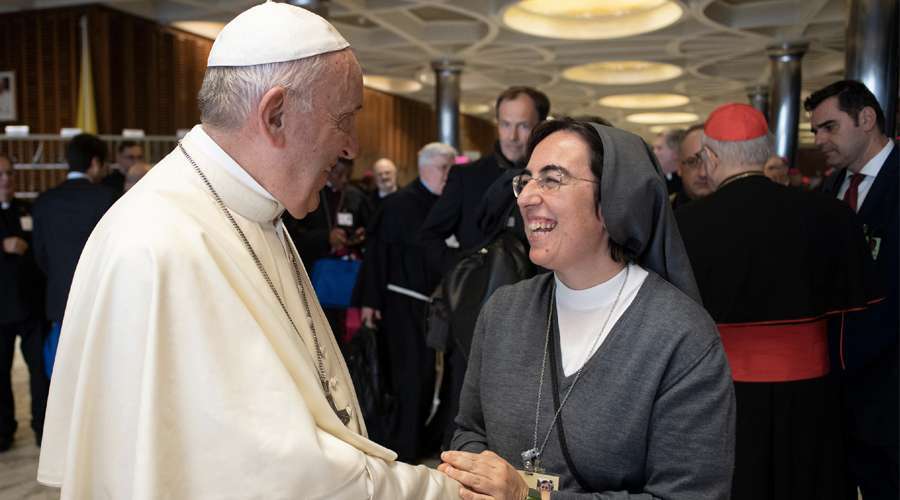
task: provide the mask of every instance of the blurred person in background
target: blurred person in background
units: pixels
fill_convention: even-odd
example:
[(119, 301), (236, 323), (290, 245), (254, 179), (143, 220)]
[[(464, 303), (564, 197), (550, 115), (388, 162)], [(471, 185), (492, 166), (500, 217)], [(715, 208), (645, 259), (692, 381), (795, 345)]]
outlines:
[(652, 144), (654, 153), (656, 156), (666, 181), (667, 190), (670, 194), (680, 192), (682, 187), (682, 182), (678, 172), (680, 153), (680, 144), (684, 134), (684, 130), (678, 129), (671, 129), (660, 133), (656, 136)]
[(18, 424), (15, 418), (15, 408), (10, 375), (13, 362), (16, 337), (21, 338), (20, 349), (28, 367), (31, 399), (31, 424), (37, 446), (41, 444), (45, 410), (49, 385), (49, 381), (45, 372), (42, 352), (46, 324), (43, 307), (45, 279), (36, 265), (31, 247), (32, 219), (27, 205), (14, 198), (15, 188), (15, 171), (9, 156), (0, 154), (0, 240), (2, 247), (0, 254), (0, 453), (11, 447)]
[(677, 172), (681, 180), (682, 187), (680, 191), (669, 195), (673, 211), (692, 201), (709, 195), (712, 191), (703, 162), (700, 140), (703, 125), (699, 124), (688, 128), (683, 135), (680, 147), (679, 163)]
[(425, 325), (430, 295), (441, 278), (428, 267), (429, 252), (417, 235), (429, 211), (440, 197), (457, 153), (452, 146), (436, 142), (425, 145), (417, 154), (419, 176), (401, 190), (385, 198), (380, 212), (371, 225), (360, 286), (361, 290), (362, 321), (370, 327), (374, 327), (377, 320), (386, 357), (382, 366), (388, 373), (389, 388), (396, 399), (394, 411), (387, 419), (385, 445), (396, 451), (401, 460), (412, 461), (436, 450), (435, 443), (425, 435), (425, 422), (432, 402), (431, 393), (434, 377), (434, 351), (425, 345)]

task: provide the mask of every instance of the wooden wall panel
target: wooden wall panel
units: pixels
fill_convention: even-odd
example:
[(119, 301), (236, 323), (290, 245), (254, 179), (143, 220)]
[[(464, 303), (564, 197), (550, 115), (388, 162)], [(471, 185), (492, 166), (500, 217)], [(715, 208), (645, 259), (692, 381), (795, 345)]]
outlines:
[[(84, 5), (52, 9), (22, 11), (0, 15), (0, 70), (16, 71), (18, 123), (29, 124), (33, 133), (57, 134), (60, 128), (75, 125), (76, 119), (80, 65), (80, 35), (79, 20), (84, 14), (88, 17), (95, 99), (99, 134), (119, 134), (123, 128), (142, 128), (149, 135), (174, 135), (179, 128), (189, 128), (200, 121), (196, 100), (212, 41), (174, 29), (100, 5)], [(399, 165), (401, 182), (407, 182), (416, 176), (416, 151), (436, 137), (435, 115), (429, 104), (366, 89), (364, 107), (357, 121), (361, 148), (355, 173), (358, 178), (379, 157), (390, 157)], [(487, 121), (464, 115), (460, 118), (462, 150), (489, 154), (496, 137), (495, 126)], [(45, 157), (44, 161), (57, 161), (62, 158)], [(18, 160), (26, 162), (31, 159), (18, 156)]]
[[(417, 176), (416, 154), (421, 147), (436, 140), (436, 119), (434, 111), (430, 105), (409, 99), (388, 94), (366, 88), (364, 92), (364, 105), (357, 121), (357, 128), (360, 141), (360, 153), (355, 163), (354, 177), (360, 177), (378, 158), (387, 157), (397, 163), (400, 184), (408, 182)], [(490, 122), (467, 115), (461, 115), (460, 124), (460, 137), (462, 151), (477, 151), (483, 155), (490, 154), (496, 139), (496, 126)]]
[(174, 135), (177, 129), (190, 127), (199, 120), (196, 99), (212, 41), (204, 38), (161, 26), (151, 21), (98, 5), (24, 11), (0, 15), (3, 48), (0, 52), (0, 70), (16, 71), (18, 123), (28, 124), (34, 133), (58, 133), (60, 128), (75, 125), (80, 67), (80, 17), (87, 14), (98, 128), (101, 134), (119, 134), (123, 128), (142, 128), (150, 135)]

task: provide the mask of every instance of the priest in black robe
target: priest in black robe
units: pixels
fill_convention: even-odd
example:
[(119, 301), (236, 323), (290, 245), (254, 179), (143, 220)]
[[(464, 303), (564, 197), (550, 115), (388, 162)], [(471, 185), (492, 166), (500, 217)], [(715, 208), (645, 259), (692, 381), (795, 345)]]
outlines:
[(429, 143), (418, 152), (419, 177), (383, 201), (382, 208), (370, 226), (362, 277), (358, 286), (361, 291), (362, 321), (371, 326), (380, 318), (379, 337), (385, 357), (382, 364), (388, 372), (389, 391), (395, 396), (395, 405), (381, 426), (385, 432), (383, 444), (397, 452), (400, 460), (412, 461), (431, 451), (424, 430), (432, 399), (434, 375), (434, 351), (426, 347), (424, 330), (430, 295), (441, 278), (428, 263), (433, 259), (439, 260), (448, 253), (448, 249), (434, 251), (423, 245), (418, 235), (427, 214), (440, 197), (456, 155), (455, 149), (443, 143)]
[(712, 112), (701, 136), (703, 163), (715, 192), (684, 207), (676, 215), (704, 304), (717, 324), (729, 361), (738, 401), (736, 459), (732, 498), (736, 500), (765, 499), (822, 500), (842, 498), (843, 490), (839, 388), (831, 367), (838, 354), (829, 351), (828, 318), (840, 319), (878, 299), (870, 284), (871, 262), (860, 223), (846, 205), (817, 193), (799, 192), (773, 182), (764, 176), (763, 167), (771, 152), (771, 138), (764, 115), (747, 104), (727, 104)]

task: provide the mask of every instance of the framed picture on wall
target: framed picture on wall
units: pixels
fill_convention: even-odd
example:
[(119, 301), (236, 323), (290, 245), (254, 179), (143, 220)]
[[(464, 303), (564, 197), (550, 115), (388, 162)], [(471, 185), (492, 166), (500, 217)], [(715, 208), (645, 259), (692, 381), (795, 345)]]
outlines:
[(0, 122), (8, 122), (16, 120), (16, 98), (15, 71), (0, 71)]

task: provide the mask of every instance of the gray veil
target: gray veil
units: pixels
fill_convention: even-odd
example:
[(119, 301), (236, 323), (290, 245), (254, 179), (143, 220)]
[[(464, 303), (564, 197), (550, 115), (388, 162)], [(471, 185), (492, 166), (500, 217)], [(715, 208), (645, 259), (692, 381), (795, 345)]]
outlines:
[(637, 135), (618, 129), (591, 123), (600, 135), (604, 149), (600, 204), (607, 230), (612, 240), (622, 245), (635, 256), (638, 264), (656, 273), (702, 305), (700, 294), (693, 275), (692, 269), (669, 202), (667, 190), (656, 159), (645, 142)]

